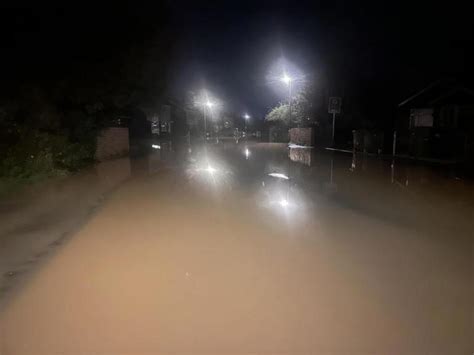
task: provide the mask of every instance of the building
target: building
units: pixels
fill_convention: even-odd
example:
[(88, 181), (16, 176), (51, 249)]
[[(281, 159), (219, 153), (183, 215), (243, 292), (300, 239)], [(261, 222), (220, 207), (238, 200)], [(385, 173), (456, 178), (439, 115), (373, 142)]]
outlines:
[(395, 127), (397, 134), (396, 150), (398, 154), (406, 154), (419, 158), (431, 158), (456, 161), (464, 161), (472, 158), (474, 135), (474, 91), (460, 85), (452, 80), (441, 80), (435, 82), (402, 101), (398, 106), (398, 112)]
[(155, 135), (169, 138), (173, 137), (184, 136), (188, 133), (189, 129), (188, 118), (188, 114), (183, 103), (173, 99), (169, 98), (158, 103), (153, 107), (147, 108), (145, 111), (147, 115), (147, 119), (151, 122), (151, 132)]

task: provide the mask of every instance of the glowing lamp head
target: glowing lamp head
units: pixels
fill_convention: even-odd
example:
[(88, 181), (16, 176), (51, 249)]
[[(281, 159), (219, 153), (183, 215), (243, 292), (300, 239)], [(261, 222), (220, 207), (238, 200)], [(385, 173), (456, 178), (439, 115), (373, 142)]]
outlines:
[(208, 100), (205, 104), (208, 108), (212, 108), (214, 105), (215, 104), (209, 101)]
[(281, 81), (287, 85), (289, 85), (291, 83), (292, 79), (292, 78), (285, 73), (282, 77), (281, 80)]
[(247, 120), (250, 119), (250, 115), (246, 114), (245, 113), (243, 117), (245, 117), (243, 118)]

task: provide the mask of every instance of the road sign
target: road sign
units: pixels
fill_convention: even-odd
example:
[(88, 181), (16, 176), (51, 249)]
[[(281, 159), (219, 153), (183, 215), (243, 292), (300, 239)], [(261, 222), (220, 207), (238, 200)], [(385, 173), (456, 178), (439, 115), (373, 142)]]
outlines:
[(329, 100), (328, 108), (328, 112), (333, 114), (337, 114), (341, 113), (342, 99), (341, 97), (330, 97)]
[(330, 97), (329, 99), (328, 108), (328, 112), (333, 115), (332, 126), (332, 146), (336, 145), (335, 144), (335, 124), (336, 114), (340, 114), (341, 113), (342, 99), (341, 97)]

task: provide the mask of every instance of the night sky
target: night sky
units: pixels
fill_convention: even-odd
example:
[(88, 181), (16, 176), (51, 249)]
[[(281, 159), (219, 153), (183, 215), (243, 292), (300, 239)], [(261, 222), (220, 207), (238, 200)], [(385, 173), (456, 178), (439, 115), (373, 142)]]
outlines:
[(367, 3), (280, 1), (256, 2), (245, 1), (233, 2), (216, 1), (200, 2), (171, 1), (146, 5), (100, 5), (76, 7), (39, 6), (33, 7), (2, 7), (0, 17), (2, 52), (2, 94), (21, 83), (53, 87), (59, 80), (83, 80), (85, 76), (94, 81), (131, 79), (158, 95), (169, 94), (180, 98), (187, 91), (205, 87), (216, 93), (226, 104), (229, 110), (250, 112), (261, 117), (282, 98), (268, 87), (266, 76), (271, 64), (280, 57), (285, 58), (314, 80), (318, 89), (336, 95), (344, 95), (360, 101), (373, 112), (380, 108), (395, 106), (405, 96), (442, 77), (456, 77), (469, 85), (472, 80), (472, 52), (473, 24), (467, 5), (450, 2), (437, 5), (433, 2), (403, 5), (385, 2)]

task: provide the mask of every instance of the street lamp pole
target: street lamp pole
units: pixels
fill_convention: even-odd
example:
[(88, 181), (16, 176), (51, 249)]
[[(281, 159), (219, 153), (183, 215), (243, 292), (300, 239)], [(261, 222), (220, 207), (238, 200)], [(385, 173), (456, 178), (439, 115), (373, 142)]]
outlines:
[(286, 73), (284, 73), (281, 79), (282, 82), (288, 86), (288, 98), (289, 112), (288, 114), (289, 122), (291, 122), (291, 103), (292, 85), (292, 78)]
[(203, 107), (205, 132), (205, 138), (207, 141), (207, 110), (209, 110), (210, 111), (214, 105), (215, 104), (210, 101), (209, 100), (204, 103)]
[(289, 104), (289, 122), (291, 125), (292, 111), (291, 99), (292, 89), (292, 84), (291, 77), (288, 84), (289, 88), (289, 98), (288, 96)]
[(244, 130), (246, 134), (247, 132), (247, 122), (250, 118), (250, 115), (246, 113), (246, 114), (243, 115), (244, 121)]

